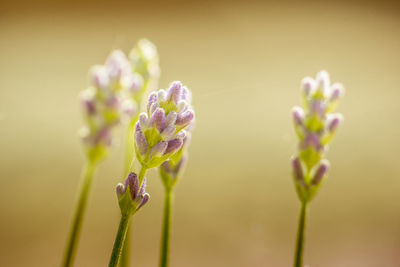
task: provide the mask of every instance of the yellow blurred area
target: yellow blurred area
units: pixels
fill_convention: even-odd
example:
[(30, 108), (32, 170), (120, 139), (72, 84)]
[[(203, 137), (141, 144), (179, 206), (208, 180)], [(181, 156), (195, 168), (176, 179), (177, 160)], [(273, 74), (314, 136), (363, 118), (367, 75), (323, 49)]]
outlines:
[[(82, 121), (77, 94), (87, 86), (87, 71), (91, 65), (102, 63), (113, 48), (120, 48), (127, 52), (142, 36), (150, 39), (159, 49), (162, 74), (160, 84), (163, 89), (173, 80), (180, 80), (192, 89), (197, 120), (190, 150), (190, 160), (184, 177), (176, 189), (170, 266), (292, 266), (299, 205), (290, 174), (289, 157), (296, 152), (296, 140), (290, 116), (291, 106), (300, 104), (299, 85), (303, 76), (313, 76), (321, 69), (329, 70), (332, 80), (343, 82), (347, 93), (337, 110), (345, 115), (345, 122), (335, 138), (327, 155), (332, 167), (328, 179), (312, 203), (306, 237), (305, 262), (312, 267), (353, 267), (400, 266), (400, 173), (399, 169), (400, 133), (400, 6), (394, 2), (340, 1), (323, 2), (189, 1), (158, 2), (68, 1), (2, 1), (0, 7), (0, 266), (18, 266), (43, 267), (60, 265), (83, 163), (83, 155), (77, 133)], [(110, 156), (100, 167), (93, 188), (76, 261), (76, 267), (105, 266), (108, 262), (119, 220), (119, 210), (113, 187), (122, 179), (123, 146), (121, 129), (117, 144)], [(158, 266), (163, 190), (157, 171), (150, 171), (147, 188), (152, 197), (150, 204), (134, 217), (132, 257), (134, 267)]]

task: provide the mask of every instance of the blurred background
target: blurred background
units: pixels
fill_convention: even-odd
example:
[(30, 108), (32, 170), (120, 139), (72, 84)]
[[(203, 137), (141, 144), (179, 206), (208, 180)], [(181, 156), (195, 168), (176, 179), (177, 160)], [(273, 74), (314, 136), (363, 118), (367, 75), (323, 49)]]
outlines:
[[(176, 189), (170, 266), (292, 266), (299, 205), (290, 173), (289, 157), (296, 151), (296, 140), (290, 116), (291, 107), (300, 103), (300, 81), (305, 76), (314, 76), (321, 68), (330, 71), (332, 81), (345, 84), (346, 94), (338, 109), (346, 118), (327, 154), (332, 166), (328, 179), (312, 203), (307, 232), (305, 262), (310, 266), (392, 267), (400, 265), (400, 173), (399, 169), (400, 133), (400, 5), (395, 2), (375, 1), (274, 1), (161, 1), (157, 2), (75, 1), (9, 1), (0, 1), (0, 266), (59, 266), (69, 228), (84, 158), (76, 130), (83, 124), (77, 94), (87, 86), (87, 71), (91, 65), (103, 63), (111, 49), (118, 48), (128, 52), (142, 36), (149, 39), (158, 46), (162, 73), (160, 87), (165, 88), (172, 80), (181, 80), (193, 90), (197, 121), (190, 149), (190, 161), (184, 177)], [(119, 141), (108, 159), (101, 165), (93, 187), (75, 266), (107, 266), (119, 220), (119, 210), (113, 187), (122, 179), (123, 147)], [(156, 172), (151, 170), (148, 189), (152, 197), (151, 203), (134, 218), (132, 258), (134, 267), (157, 266), (161, 225), (163, 188)]]

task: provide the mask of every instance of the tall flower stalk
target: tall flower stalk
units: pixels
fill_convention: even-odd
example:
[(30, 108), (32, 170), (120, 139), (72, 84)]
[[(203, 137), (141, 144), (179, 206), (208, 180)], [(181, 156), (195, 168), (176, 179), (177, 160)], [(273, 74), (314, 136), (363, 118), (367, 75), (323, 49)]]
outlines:
[(85, 125), (80, 132), (86, 157), (86, 162), (82, 176), (82, 182), (74, 214), (70, 232), (66, 246), (62, 266), (68, 267), (73, 265), (85, 212), (93, 178), (98, 165), (106, 156), (113, 140), (113, 130), (122, 121), (130, 118), (135, 111), (135, 104), (133, 100), (124, 97), (131, 92), (137, 90), (137, 77), (133, 75), (130, 67), (129, 62), (123, 52), (116, 50), (110, 54), (104, 65), (97, 65), (92, 68), (90, 72), (90, 86), (80, 94), (80, 98), (83, 106)]
[(303, 107), (294, 107), (292, 111), (295, 130), (299, 140), (299, 144), (298, 153), (292, 159), (292, 168), (294, 181), (297, 193), (301, 203), (294, 262), (294, 267), (302, 267), (305, 235), (305, 230), (309, 203), (318, 191), (322, 183), (325, 179), (329, 166), (329, 162), (323, 158), (324, 154), (338, 127), (343, 120), (343, 116), (338, 113), (333, 113), (338, 103), (338, 100), (343, 96), (344, 90), (342, 85), (338, 83), (330, 84), (329, 74), (325, 71), (322, 71), (317, 74), (316, 80), (309, 77), (304, 78), (302, 82), (302, 93)]
[[(132, 71), (136, 76), (140, 77), (140, 83), (138, 83), (138, 90), (135, 91), (128, 97), (136, 103), (136, 108), (137, 112), (131, 117), (128, 123), (126, 135), (126, 140), (125, 144), (126, 148), (125, 157), (124, 176), (126, 176), (132, 171), (134, 158), (134, 137), (133, 132), (141, 109), (143, 97), (149, 92), (153, 91), (157, 88), (160, 71), (157, 50), (154, 44), (146, 39), (142, 39), (138, 43), (131, 51), (129, 55), (130, 62), (132, 67)], [(129, 261), (130, 235), (130, 231), (128, 230), (125, 244), (123, 250), (120, 266), (125, 267), (129, 266)]]
[[(139, 116), (139, 119), (135, 125), (134, 137), (135, 139), (134, 146), (136, 157), (140, 166), (140, 171), (137, 177), (139, 187), (142, 187), (145, 180), (145, 175), (149, 169), (156, 168), (166, 161), (171, 159), (182, 150), (183, 145), (187, 139), (187, 133), (186, 131), (194, 120), (194, 113), (189, 101), (190, 97), (190, 91), (180, 82), (173, 82), (168, 90), (159, 90), (150, 94), (147, 105), (146, 112), (142, 112)], [(116, 240), (117, 249), (115, 245), (110, 264), (118, 264), (120, 261), (121, 252), (123, 248), (129, 228), (129, 220), (125, 218), (121, 223)], [(117, 241), (122, 238), (122, 242)], [(117, 237), (122, 235), (124, 237)]]
[[(163, 218), (162, 231), (160, 251), (160, 266), (165, 267), (169, 265), (169, 258), (170, 236), (172, 216), (172, 208), (174, 196), (174, 192), (173, 190), (177, 182), (182, 176), (187, 163), (188, 155), (187, 148), (189, 144), (191, 137), (190, 131), (189, 131), (188, 131), (183, 144), (182, 148), (174, 155), (167, 161), (162, 164), (159, 169), (160, 176), (162, 180), (165, 189), (164, 204)], [(189, 127), (190, 130), (194, 127)]]
[(149, 201), (150, 195), (145, 192), (146, 188), (146, 183), (144, 178), (142, 185), (140, 185), (138, 175), (132, 172), (127, 177), (124, 184), (120, 183), (116, 186), (116, 191), (121, 212), (121, 217), (119, 226), (111, 256), (109, 264), (109, 267), (116, 267), (118, 266), (123, 249), (129, 227), (129, 223), (133, 215), (143, 206)]

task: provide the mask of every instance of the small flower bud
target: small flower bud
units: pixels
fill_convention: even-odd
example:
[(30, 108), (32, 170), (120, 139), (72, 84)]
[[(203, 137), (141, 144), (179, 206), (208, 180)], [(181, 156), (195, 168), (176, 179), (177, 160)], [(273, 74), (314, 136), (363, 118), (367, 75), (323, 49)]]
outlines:
[(335, 101), (342, 97), (344, 94), (344, 89), (343, 85), (339, 83), (336, 83), (332, 85), (331, 90), (330, 101)]
[(301, 84), (302, 90), (303, 88), (304, 95), (309, 96), (311, 94), (312, 94), (316, 87), (316, 83), (315, 80), (310, 77), (306, 77), (302, 80)]
[(322, 160), (312, 180), (311, 184), (314, 185), (318, 185), (327, 172), (329, 168), (329, 162), (326, 160)]
[(137, 211), (144, 205), (148, 202), (150, 195), (145, 192), (146, 184), (146, 179), (144, 179), (141, 186), (139, 185), (139, 181), (138, 177), (135, 173), (131, 172), (126, 179), (124, 184), (120, 183), (116, 186), (116, 191), (120, 207), (122, 214), (131, 215)]
[(343, 115), (339, 113), (334, 113), (336, 114), (330, 114), (327, 119), (327, 127), (329, 132), (335, 132), (339, 125), (342, 123), (343, 119)]
[(292, 108), (292, 112), (293, 120), (296, 126), (302, 126), (304, 121), (304, 110), (300, 107), (296, 106)]
[(295, 157), (293, 158), (292, 159), (292, 168), (294, 176), (299, 183), (304, 184), (304, 176), (301, 164), (299, 157)]

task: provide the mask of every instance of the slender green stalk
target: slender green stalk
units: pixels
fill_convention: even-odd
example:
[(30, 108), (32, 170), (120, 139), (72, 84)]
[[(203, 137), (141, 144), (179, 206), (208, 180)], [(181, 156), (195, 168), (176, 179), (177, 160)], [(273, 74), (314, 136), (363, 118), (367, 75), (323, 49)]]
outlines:
[(162, 238), (161, 242), (160, 263), (160, 267), (167, 267), (169, 264), (169, 244), (171, 225), (171, 213), (173, 198), (173, 194), (172, 190), (167, 188), (165, 193), (164, 212), (163, 219)]
[(88, 161), (85, 165), (82, 175), (82, 182), (74, 215), (70, 232), (69, 236), (65, 250), (62, 265), (64, 267), (69, 267), (73, 265), (74, 260), (76, 253), (78, 242), (83, 220), (84, 215), (86, 208), (92, 182), (94, 174), (96, 168), (96, 164), (92, 161)]
[[(138, 116), (136, 116), (130, 123), (127, 130), (126, 137), (126, 148), (125, 157), (124, 176), (122, 177), (127, 177), (127, 176), (131, 170), (134, 157), (134, 129)], [(130, 229), (128, 226), (128, 230), (120, 262), (120, 266), (123, 267), (127, 267), (129, 266), (130, 258), (129, 249), (130, 251)]]
[(124, 243), (125, 242), (129, 226), (130, 218), (133, 216), (129, 215), (124, 215), (126, 216), (121, 216), (121, 218), (120, 222), (113, 249), (109, 264), (109, 267), (117, 267), (119, 263), (123, 249)]
[(303, 255), (304, 247), (305, 233), (306, 219), (308, 207), (308, 203), (306, 201), (302, 201), (299, 219), (298, 224), (297, 243), (296, 247), (295, 256), (294, 267), (302, 267), (303, 265)]

